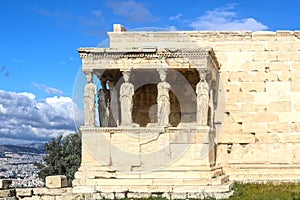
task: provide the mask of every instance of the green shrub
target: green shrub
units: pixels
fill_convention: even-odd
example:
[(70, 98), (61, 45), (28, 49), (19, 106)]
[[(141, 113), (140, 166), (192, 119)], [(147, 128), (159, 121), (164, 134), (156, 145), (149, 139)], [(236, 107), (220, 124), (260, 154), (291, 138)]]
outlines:
[(72, 181), (74, 178), (75, 173), (78, 169), (80, 165), (81, 161), (81, 136), (79, 132), (75, 134), (70, 134), (65, 137), (61, 136), (54, 138), (49, 142), (45, 144), (45, 148), (47, 153), (44, 158), (45, 164), (39, 163), (34, 164), (39, 168), (39, 177), (45, 180), (45, 176), (56, 175), (66, 175), (68, 182), (68, 186), (72, 186)]

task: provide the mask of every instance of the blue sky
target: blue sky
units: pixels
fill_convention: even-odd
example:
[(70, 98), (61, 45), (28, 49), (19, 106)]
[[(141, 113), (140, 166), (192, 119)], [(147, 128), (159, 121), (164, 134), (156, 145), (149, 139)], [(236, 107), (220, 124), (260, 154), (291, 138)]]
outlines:
[(212, 1), (192, 0), (188, 1), (162, 0), (141, 1), (137, 0), (120, 1), (116, 0), (27, 0), (1, 1), (0, 14), (0, 24), (1, 28), (0, 47), (0, 143), (19, 143), (31, 141), (46, 141), (53, 136), (74, 131), (75, 127), (72, 121), (72, 96), (74, 81), (81, 64), (77, 48), (82, 47), (95, 47), (107, 38), (106, 31), (112, 31), (112, 24), (119, 23), (125, 26), (129, 31), (146, 27), (155, 27), (179, 30), (249, 30), (253, 31), (262, 30), (274, 31), (279, 30), (300, 30), (300, 17), (296, 0), (276, 1), (230, 1), (224, 0)]

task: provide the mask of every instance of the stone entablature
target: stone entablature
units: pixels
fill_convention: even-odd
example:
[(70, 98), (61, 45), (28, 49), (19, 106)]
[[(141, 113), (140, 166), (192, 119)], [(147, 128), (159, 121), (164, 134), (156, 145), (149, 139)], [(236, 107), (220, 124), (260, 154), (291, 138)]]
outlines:
[[(124, 48), (126, 49), (118, 48), (79, 48), (78, 51), (82, 60), (83, 71), (86, 71), (98, 69), (118, 69), (122, 70), (137, 69), (160, 68), (158, 67), (166, 68), (208, 68), (212, 70), (214, 68), (219, 69), (219, 64), (212, 49), (210, 48), (187, 49), (177, 48), (179, 49), (171, 48), (173, 49), (166, 48), (146, 47), (144, 48)], [(176, 63), (176, 65), (169, 65), (166, 63)], [(153, 63), (153, 66), (149, 65)]]

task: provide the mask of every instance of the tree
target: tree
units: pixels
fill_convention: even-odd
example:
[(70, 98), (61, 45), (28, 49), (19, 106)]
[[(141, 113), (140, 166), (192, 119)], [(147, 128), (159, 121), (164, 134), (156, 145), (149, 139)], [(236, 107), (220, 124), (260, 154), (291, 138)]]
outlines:
[(66, 175), (68, 182), (68, 186), (72, 186), (72, 181), (74, 178), (75, 173), (78, 169), (80, 165), (81, 161), (81, 134), (79, 131), (78, 133), (67, 135), (65, 138), (61, 135), (56, 138), (54, 138), (49, 142), (45, 144), (45, 149), (47, 153), (44, 158), (45, 164), (40, 163), (36, 163), (36, 165), (40, 170), (38, 174), (44, 181), (46, 176), (55, 175)]

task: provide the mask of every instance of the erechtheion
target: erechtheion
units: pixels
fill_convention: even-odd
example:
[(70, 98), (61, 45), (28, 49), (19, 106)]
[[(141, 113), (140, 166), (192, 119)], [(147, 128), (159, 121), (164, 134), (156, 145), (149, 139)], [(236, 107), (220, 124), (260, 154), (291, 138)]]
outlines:
[[(300, 32), (293, 31), (261, 32), (169, 31), (128, 31), (120, 25), (116, 24), (113, 32), (109, 32), (110, 48), (78, 48), (82, 61), (82, 69), (87, 78), (84, 97), (85, 125), (80, 128), (82, 135), (82, 163), (73, 183), (75, 192), (120, 192), (124, 191), (142, 193), (166, 192), (181, 193), (199, 193), (203, 191), (212, 192), (216, 190), (223, 192), (229, 191), (233, 181), (289, 181), (300, 180)], [(98, 79), (102, 87), (97, 88), (92, 79)], [(101, 126), (95, 126), (95, 120), (99, 120)]]

